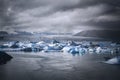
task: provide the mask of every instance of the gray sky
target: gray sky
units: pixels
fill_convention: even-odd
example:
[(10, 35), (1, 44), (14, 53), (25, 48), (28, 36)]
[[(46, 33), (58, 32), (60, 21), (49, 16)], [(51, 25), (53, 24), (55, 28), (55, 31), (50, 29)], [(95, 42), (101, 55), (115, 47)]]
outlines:
[(76, 33), (82, 30), (97, 29), (109, 29), (116, 30), (114, 29), (120, 30), (120, 0), (0, 0), (0, 30), (10, 31), (11, 32), (16, 30), (25, 31), (36, 32), (34, 31), (45, 32), (45, 31), (52, 32), (72, 32)]

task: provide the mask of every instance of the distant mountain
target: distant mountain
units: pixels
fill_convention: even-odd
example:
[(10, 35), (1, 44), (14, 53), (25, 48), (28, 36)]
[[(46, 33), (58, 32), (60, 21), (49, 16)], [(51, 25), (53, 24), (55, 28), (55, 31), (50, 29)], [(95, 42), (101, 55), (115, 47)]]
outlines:
[(112, 40), (120, 40), (120, 30), (85, 30), (87, 31), (82, 31), (74, 35), (75, 36), (89, 37), (94, 37), (107, 39)]
[(72, 33), (61, 33), (49, 32), (34, 32), (34, 34), (45, 35), (72, 35)]
[(14, 31), (19, 35), (32, 35), (32, 33), (24, 31)]
[(5, 31), (0, 31), (0, 40), (3, 40), (5, 37), (6, 36), (9, 34)]
[(5, 31), (0, 31), (0, 35), (7, 35), (9, 34)]

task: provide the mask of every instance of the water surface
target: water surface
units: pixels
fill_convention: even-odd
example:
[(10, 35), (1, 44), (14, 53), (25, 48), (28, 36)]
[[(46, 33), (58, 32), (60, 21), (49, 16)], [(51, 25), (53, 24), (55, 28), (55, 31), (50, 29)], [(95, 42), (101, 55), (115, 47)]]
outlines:
[(120, 71), (120, 66), (115, 65), (111, 65), (102, 63), (100, 62), (104, 60), (103, 56), (104, 57), (109, 55), (98, 55), (94, 54), (90, 55), (88, 54), (81, 56), (77, 56), (79, 55), (74, 56), (68, 53), (44, 53), (40, 52), (36, 53), (32, 53), (16, 52), (10, 52), (8, 53), (14, 57), (14, 58), (6, 64), (0, 66), (0, 80), (120, 80), (120, 75), (119, 77)]

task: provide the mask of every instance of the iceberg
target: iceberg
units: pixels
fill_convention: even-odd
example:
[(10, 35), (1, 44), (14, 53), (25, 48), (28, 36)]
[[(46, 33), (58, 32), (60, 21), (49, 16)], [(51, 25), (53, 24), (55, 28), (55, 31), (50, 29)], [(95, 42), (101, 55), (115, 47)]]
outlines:
[(89, 48), (88, 51), (90, 54), (94, 53), (95, 51), (95, 49), (93, 48)]
[(65, 53), (68, 53), (72, 48), (72, 46), (66, 46), (61, 50)]
[(82, 55), (84, 55), (85, 54), (87, 50), (84, 48), (80, 48), (79, 50), (79, 54)]
[(52, 44), (61, 43), (59, 41), (55, 40), (54, 41), (53, 39)]
[(69, 46), (78, 46), (80, 44), (78, 44), (73, 41), (70, 41), (66, 44)]
[(110, 59), (106, 61), (105, 62), (105, 63), (110, 64), (119, 64), (120, 66), (120, 56), (116, 57)]
[(78, 50), (74, 47), (72, 48), (71, 48), (69, 52), (72, 54), (79, 54), (79, 50)]
[(0, 64), (7, 64), (5, 63), (13, 58), (13, 57), (2, 51), (0, 51)]
[(102, 48), (101, 47), (97, 47), (96, 50), (97, 55), (98, 54), (102, 52)]
[(57, 44), (49, 44), (49, 45), (44, 47), (43, 50), (46, 52), (57, 51), (55, 52), (61, 51), (63, 47)]

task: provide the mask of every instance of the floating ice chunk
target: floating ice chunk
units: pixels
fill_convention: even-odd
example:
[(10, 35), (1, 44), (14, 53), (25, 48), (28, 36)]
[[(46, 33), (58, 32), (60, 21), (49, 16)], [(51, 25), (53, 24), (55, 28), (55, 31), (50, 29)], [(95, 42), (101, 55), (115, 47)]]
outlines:
[(69, 41), (67, 45), (70, 46), (78, 46), (78, 44), (73, 41)]
[(54, 41), (53, 39), (52, 44), (61, 43), (59, 41), (55, 40)]
[(84, 48), (80, 48), (79, 50), (79, 54), (82, 55), (84, 55), (86, 53), (86, 49)]
[(88, 51), (90, 53), (94, 53), (95, 52), (94, 48), (89, 48)]
[(97, 47), (96, 49), (96, 53), (99, 53), (97, 54), (101, 53), (102, 49), (101, 47)]
[(72, 46), (67, 46), (62, 49), (62, 50), (65, 54), (67, 51), (67, 53), (71, 50)]
[(120, 64), (120, 55), (119, 57), (115, 57), (111, 59), (110, 58), (107, 62), (106, 60), (105, 63), (110, 64)]
[(61, 46), (53, 44), (49, 44), (49, 45), (44, 47), (43, 50), (46, 52), (51, 52), (52, 51), (57, 52), (61, 50), (63, 48)]
[[(111, 50), (113, 49), (108, 48), (104, 47), (106, 48), (102, 48), (101, 53), (111, 53)], [(113, 52), (112, 51), (112, 53), (113, 53)]]
[(16, 45), (20, 46), (18, 47), (21, 48), (24, 46), (24, 43), (20, 42)]
[(45, 44), (45, 42), (43, 41), (39, 41), (41, 42), (37, 42), (36, 44), (41, 45), (41, 44)]
[(32, 43), (28, 43), (23, 45), (26, 47), (32, 47)]
[(69, 52), (73, 54), (79, 53), (79, 50), (74, 47), (72, 48), (71, 48)]

